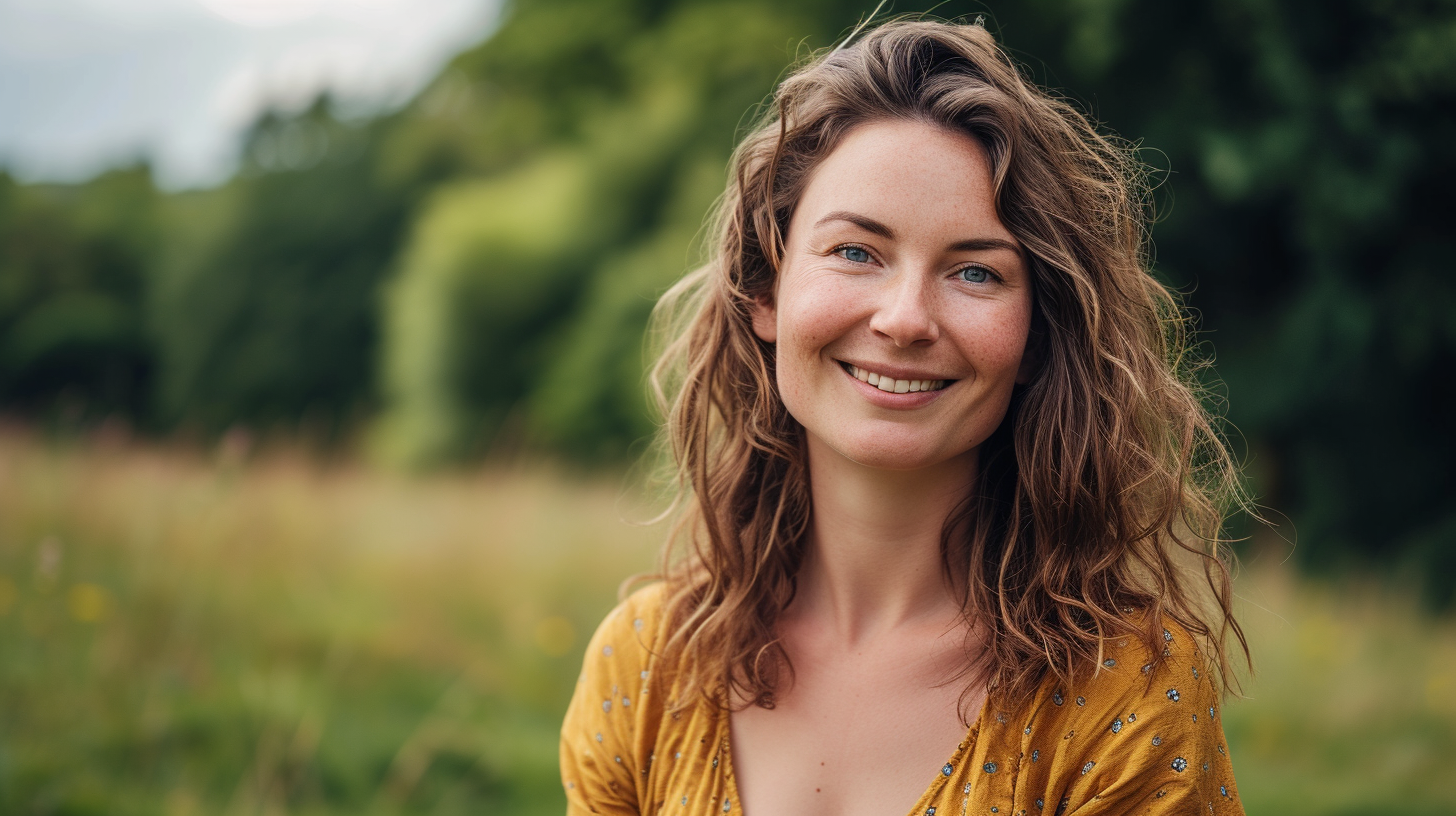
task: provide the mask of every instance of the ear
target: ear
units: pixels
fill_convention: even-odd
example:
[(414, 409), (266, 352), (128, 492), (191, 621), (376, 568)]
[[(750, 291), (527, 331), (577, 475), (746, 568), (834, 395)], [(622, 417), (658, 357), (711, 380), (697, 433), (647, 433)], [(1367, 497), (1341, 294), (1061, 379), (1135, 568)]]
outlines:
[(751, 307), (753, 332), (762, 340), (769, 343), (777, 342), (777, 319), (776, 306), (770, 297), (766, 296), (757, 297)]

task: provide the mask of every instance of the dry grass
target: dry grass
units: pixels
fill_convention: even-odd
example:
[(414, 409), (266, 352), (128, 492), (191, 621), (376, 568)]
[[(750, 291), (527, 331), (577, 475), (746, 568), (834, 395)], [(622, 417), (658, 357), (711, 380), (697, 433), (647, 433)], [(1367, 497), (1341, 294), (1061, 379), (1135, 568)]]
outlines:
[(51, 449), (13, 432), (0, 435), (0, 634), (9, 645), (0, 661), (0, 693), (7, 700), (0, 772), (0, 812), (481, 812), (560, 812), (555, 775), (555, 728), (574, 679), (579, 650), (626, 572), (650, 567), (660, 532), (619, 522), (647, 515), (612, 488), (528, 469), (412, 480), (275, 452), (244, 463), (122, 444)]
[[(663, 530), (621, 523), (649, 514), (614, 485), (526, 467), (412, 480), (347, 464), (328, 465), (293, 452), (202, 454), (102, 440), (54, 446), (13, 430), (0, 431), (0, 712), (0, 812), (13, 813), (559, 813), (554, 734), (589, 630), (612, 603), (619, 580), (650, 566)], [(1456, 625), (1431, 619), (1388, 590), (1352, 583), (1340, 590), (1302, 582), (1281, 566), (1256, 560), (1239, 583), (1260, 672), (1248, 688), (1250, 699), (1228, 705), (1225, 721), (1244, 798), (1251, 814), (1446, 813), (1456, 811), (1456, 790), (1446, 771), (1456, 750)]]
[(1433, 618), (1419, 608), (1415, 591), (1404, 593), (1381, 578), (1347, 576), (1336, 584), (1306, 582), (1271, 558), (1252, 558), (1238, 585), (1242, 615), (1250, 634), (1258, 673), (1246, 691), (1250, 698), (1227, 705), (1225, 722), (1241, 787), (1250, 814), (1456, 814), (1456, 778), (1451, 769), (1456, 750), (1456, 621)]

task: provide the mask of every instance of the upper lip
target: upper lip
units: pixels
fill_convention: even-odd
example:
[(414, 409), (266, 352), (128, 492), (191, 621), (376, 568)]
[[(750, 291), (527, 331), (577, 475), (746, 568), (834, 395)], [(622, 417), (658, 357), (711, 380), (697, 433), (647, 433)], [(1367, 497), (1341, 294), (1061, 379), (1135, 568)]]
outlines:
[(851, 359), (842, 359), (838, 362), (849, 364), (861, 369), (898, 380), (944, 380), (948, 382), (958, 378), (941, 374), (885, 363), (879, 363), (863, 362)]

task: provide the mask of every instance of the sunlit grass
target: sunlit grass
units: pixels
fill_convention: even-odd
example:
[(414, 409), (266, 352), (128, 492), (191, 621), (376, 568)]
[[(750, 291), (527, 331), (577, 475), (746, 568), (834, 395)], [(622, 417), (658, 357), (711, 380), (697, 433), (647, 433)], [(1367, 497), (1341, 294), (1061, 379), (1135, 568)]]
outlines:
[(1238, 586), (1258, 672), (1247, 688), (1249, 699), (1228, 704), (1225, 722), (1241, 789), (1250, 813), (1289, 814), (1456, 814), (1456, 778), (1451, 769), (1456, 753), (1456, 627), (1450, 619), (1435, 620), (1420, 611), (1416, 589), (1403, 594), (1380, 580), (1347, 577), (1335, 586), (1299, 582), (1289, 570), (1254, 559)]
[(559, 812), (555, 734), (585, 640), (627, 573), (650, 567), (658, 533), (618, 521), (646, 515), (610, 485), (578, 483), (540, 471), (492, 472), (414, 481), (280, 454), (241, 464), (128, 446), (49, 449), (11, 433), (0, 438), (0, 666), (0, 811), (12, 813)]
[[(319, 461), (291, 452), (214, 456), (102, 441), (56, 447), (11, 430), (0, 437), (0, 813), (211, 814), (559, 813), (563, 808), (555, 769), (556, 731), (585, 640), (627, 574), (650, 568), (663, 530), (622, 523), (649, 515), (611, 479), (580, 480), (534, 467), (414, 479)], [(1444, 813), (1456, 810), (1448, 759), (1456, 754), (1456, 626), (1431, 619), (1386, 590), (1302, 584), (1283, 567), (1256, 559), (1239, 584), (1259, 668), (1246, 700), (1228, 704), (1225, 722), (1246, 807), (1254, 814)]]

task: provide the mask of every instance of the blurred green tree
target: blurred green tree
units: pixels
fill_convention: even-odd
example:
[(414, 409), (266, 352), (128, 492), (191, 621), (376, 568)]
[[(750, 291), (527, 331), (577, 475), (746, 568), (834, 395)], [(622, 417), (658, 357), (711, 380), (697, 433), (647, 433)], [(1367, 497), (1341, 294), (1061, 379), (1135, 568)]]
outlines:
[(0, 172), (0, 402), (14, 410), (73, 423), (117, 414), (133, 418), (145, 416), (150, 406), (155, 352), (145, 332), (143, 319), (149, 267), (158, 233), (155, 219), (157, 194), (145, 166), (110, 172), (83, 186), (22, 185)]
[(159, 353), (158, 418), (170, 425), (186, 423), (214, 433), (237, 422), (266, 426), (304, 422), (327, 437), (365, 416), (372, 401), (372, 373), (378, 350), (377, 289), (396, 250), (409, 205), (409, 191), (382, 179), (372, 165), (370, 129), (338, 121), (323, 99), (297, 116), (267, 115), (256, 124), (247, 138), (244, 168), (236, 178), (217, 190), (182, 195), (169, 212), (170, 248), (157, 271), (150, 304)]
[(1246, 440), (1256, 490), (1276, 513), (1292, 516), (1299, 555), (1308, 565), (1344, 566), (1352, 555), (1419, 571), (1433, 601), (1449, 605), (1456, 590), (1456, 438), (1447, 428), (1456, 364), (1456, 287), (1449, 199), (1456, 171), (1456, 3), (1406, 0), (1262, 0), (1177, 4), (1107, 1), (1072, 4), (1077, 11), (1025, 42), (1016, 35), (1038, 29), (1031, 19), (1054, 19), (1054, 3), (1017, 4), (1001, 18), (1010, 41), (1048, 59), (1046, 72), (1123, 134), (1141, 139), (1150, 161), (1171, 170), (1162, 189), (1156, 238), (1158, 272), (1185, 289), (1218, 353), (1218, 374), (1227, 382), (1228, 414)]
[[(642, 395), (642, 332), (657, 294), (700, 259), (703, 218), (721, 187), (733, 140), (791, 62), (835, 41), (869, 10), (818, 0), (523, 0), (508, 7), (492, 37), (458, 57), (408, 106), (365, 122), (342, 122), (325, 100), (298, 114), (267, 114), (252, 129), (241, 174), (219, 189), (160, 197), (140, 169), (69, 188), (0, 182), (0, 397), (11, 411), (124, 412), (153, 427), (320, 424), (334, 434), (368, 422), (373, 449), (392, 461), (426, 466), (520, 445), (585, 461), (617, 461), (651, 430)], [(935, 3), (934, 14), (962, 19), (979, 13), (1039, 80), (1081, 101), (1110, 129), (1136, 141), (1157, 176), (1156, 268), (1200, 312), (1258, 492), (1276, 513), (1291, 516), (1308, 563), (1383, 562), (1422, 572), (1433, 599), (1449, 603), (1456, 588), (1455, 436), (1445, 429), (1456, 350), (1456, 283), (1448, 191), (1456, 185), (1456, 2), (1445, 0), (1237, 0), (1169, 4), (1145, 0), (1025, 0), (1015, 4)], [(912, 1), (894, 13), (933, 10)]]
[[(656, 7), (631, 3), (610, 11), (598, 3), (544, 2), (521, 6), (489, 43), (461, 58), (423, 98), (459, 97), (456, 120), (481, 129), (481, 137), (465, 145), (497, 145), (501, 153), (522, 153), (506, 170), (490, 171), (498, 154), (484, 147), (465, 154), (456, 138), (429, 142), (412, 132), (416, 156), (427, 143), (436, 156), (455, 150), (459, 163), (482, 168), (483, 178), (448, 185), (422, 210), (386, 301), (385, 412), (376, 436), (377, 448), (394, 461), (426, 463), (473, 455), (506, 437), (592, 460), (620, 458), (632, 441), (650, 433), (643, 391), (642, 337), (654, 298), (693, 263), (692, 239), (724, 181), (723, 169), (739, 122), (791, 59), (796, 35), (815, 27), (810, 17), (761, 3), (733, 1)], [(471, 104), (513, 113), (536, 143), (524, 151), (518, 134), (495, 134), (504, 119), (471, 115)], [(602, 26), (581, 26), (583, 19), (602, 20)]]

